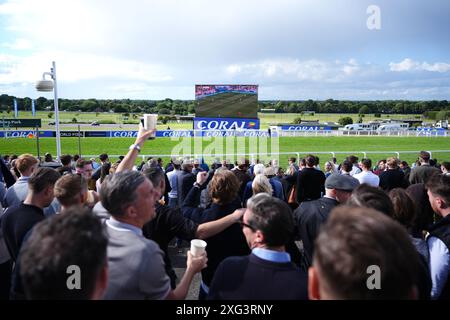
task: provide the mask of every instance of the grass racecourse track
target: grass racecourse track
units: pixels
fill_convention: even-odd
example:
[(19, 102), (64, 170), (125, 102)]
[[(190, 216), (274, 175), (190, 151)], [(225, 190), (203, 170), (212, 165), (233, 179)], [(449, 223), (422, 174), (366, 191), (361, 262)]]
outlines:
[[(390, 151), (387, 153), (366, 154), (373, 162), (391, 156), (396, 156), (395, 152), (400, 152), (400, 158), (409, 162), (417, 160), (417, 153), (410, 154), (406, 153), (402, 154), (401, 151), (439, 150), (450, 150), (450, 138), (446, 137), (281, 137), (279, 141), (278, 152), (292, 152), (292, 154), (280, 155), (279, 160), (283, 167), (289, 156), (295, 156), (298, 151), (302, 157), (308, 152), (332, 152), (347, 151), (357, 155), (361, 160), (363, 156), (362, 152), (381, 151)], [(194, 141), (204, 151), (206, 160), (211, 163), (212, 159), (206, 157), (216, 153), (235, 153), (242, 149), (236, 149), (237, 143), (245, 144), (246, 153), (249, 153), (249, 143), (254, 149), (256, 144), (261, 143), (267, 147), (267, 152), (271, 152), (271, 140), (259, 138), (258, 142), (249, 138), (231, 138), (214, 139), (190, 138), (160, 138), (147, 141), (142, 150), (141, 155), (151, 155), (170, 154), (177, 155), (194, 153)], [(126, 154), (130, 145), (134, 142), (134, 138), (81, 138), (81, 155), (98, 155), (105, 152), (111, 155), (122, 155)], [(16, 138), (0, 138), (0, 154), (15, 154), (30, 153), (37, 155), (36, 139)], [(61, 138), (61, 144), (62, 154), (78, 154), (78, 138)], [(56, 145), (55, 138), (40, 138), (40, 151), (41, 157), (46, 151), (56, 155)], [(440, 161), (450, 161), (450, 152), (432, 153), (432, 156)], [(319, 154), (321, 165), (330, 158), (332, 154)], [(335, 154), (339, 162), (348, 154)], [(219, 147), (212, 150), (212, 145), (215, 141)], [(236, 160), (231, 156), (227, 156), (231, 161)], [(163, 157), (166, 163), (169, 157)], [(180, 150), (180, 146), (184, 146), (184, 150)]]
[(202, 98), (196, 101), (196, 117), (216, 117), (214, 115), (222, 118), (239, 116), (245, 118), (255, 118), (257, 114), (258, 103), (256, 94), (232, 93), (221, 93)]

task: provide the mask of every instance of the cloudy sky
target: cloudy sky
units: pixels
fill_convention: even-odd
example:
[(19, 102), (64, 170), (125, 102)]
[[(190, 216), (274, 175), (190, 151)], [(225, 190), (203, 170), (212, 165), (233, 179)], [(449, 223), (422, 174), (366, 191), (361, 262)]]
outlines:
[[(320, 0), (148, 0), (0, 0), (0, 94), (35, 97), (44, 95), (34, 90), (34, 83), (56, 60), (59, 94), (60, 98), (73, 98), (194, 99), (194, 84), (216, 83), (259, 84), (259, 99), (350, 99), (354, 100), (391, 99), (450, 99), (450, 0)], [(380, 9), (380, 29), (368, 29), (367, 21), (374, 22), (372, 12), (367, 9), (374, 4)]]

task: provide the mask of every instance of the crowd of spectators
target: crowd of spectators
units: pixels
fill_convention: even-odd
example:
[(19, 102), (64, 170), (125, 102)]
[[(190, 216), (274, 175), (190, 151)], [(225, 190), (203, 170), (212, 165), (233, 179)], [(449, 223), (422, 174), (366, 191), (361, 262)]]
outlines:
[[(395, 157), (379, 160), (373, 165), (375, 159), (359, 159), (351, 154), (339, 165), (334, 158), (326, 160), (321, 170), (319, 157), (309, 153), (303, 159), (289, 158), (285, 166), (275, 159), (266, 164), (242, 158), (234, 163), (224, 160), (208, 165), (201, 159), (175, 157), (165, 166), (161, 158), (153, 158), (136, 165), (140, 149), (152, 133), (141, 126), (135, 142), (124, 156), (112, 164), (106, 153), (99, 155), (99, 161), (64, 154), (58, 163), (48, 153), (42, 162), (30, 154), (0, 157), (0, 299), (185, 299), (194, 276), (201, 272), (199, 299), (225, 300), (268, 299), (300, 300), (315, 299), (450, 299), (450, 162), (436, 163), (425, 150), (419, 153), (418, 161), (411, 166)], [(188, 250), (185, 273), (179, 280), (173, 269), (168, 248), (193, 239), (202, 239), (207, 242), (206, 253), (195, 257)], [(78, 268), (84, 273), (78, 290), (76, 278), (71, 288), (67, 277)], [(378, 278), (370, 285), (370, 270), (379, 271)]]

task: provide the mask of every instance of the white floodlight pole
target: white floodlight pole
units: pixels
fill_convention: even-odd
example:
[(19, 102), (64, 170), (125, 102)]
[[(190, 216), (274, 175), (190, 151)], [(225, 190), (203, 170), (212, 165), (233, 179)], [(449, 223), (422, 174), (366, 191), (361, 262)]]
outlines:
[(59, 108), (58, 104), (57, 85), (56, 68), (55, 61), (53, 61), (52, 64), (51, 75), (52, 73), (52, 78), (54, 82), (54, 99), (55, 119), (56, 139), (56, 145), (57, 159), (58, 163), (60, 161), (61, 153), (60, 131), (59, 128)]
[[(53, 60), (52, 65), (51, 72), (44, 72), (42, 76), (42, 80), (38, 81), (36, 84), (36, 89), (39, 91), (50, 92), (53, 88), (54, 96), (54, 108), (55, 118), (56, 140), (56, 157), (57, 161), (60, 161), (61, 153), (60, 133), (59, 126), (59, 111), (58, 102), (57, 87), (56, 66)], [(53, 82), (49, 80), (45, 80), (46, 74), (52, 78)]]

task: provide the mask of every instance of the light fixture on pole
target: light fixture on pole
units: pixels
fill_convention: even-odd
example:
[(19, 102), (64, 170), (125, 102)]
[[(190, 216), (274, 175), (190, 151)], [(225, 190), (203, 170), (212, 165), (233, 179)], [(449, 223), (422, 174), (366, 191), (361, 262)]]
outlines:
[[(37, 81), (35, 86), (38, 91), (49, 92), (53, 90), (54, 94), (54, 106), (55, 118), (56, 140), (56, 157), (57, 161), (60, 161), (61, 151), (60, 137), (59, 124), (59, 111), (58, 102), (57, 87), (56, 68), (54, 60), (52, 63), (52, 67), (50, 72), (44, 72), (42, 76), (42, 80)], [(50, 76), (52, 80), (46, 80), (45, 78), (46, 74)]]

